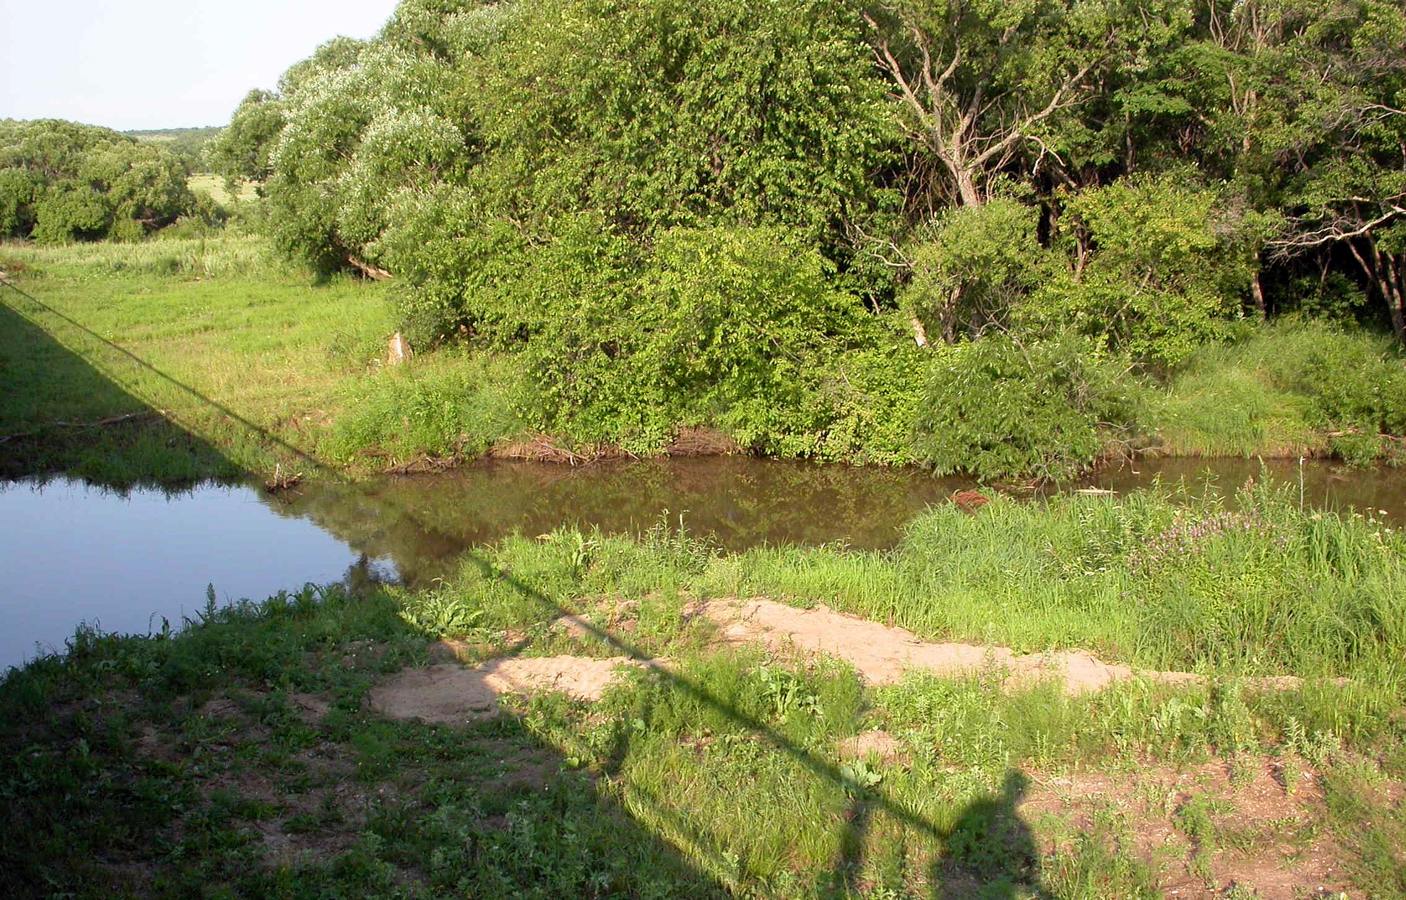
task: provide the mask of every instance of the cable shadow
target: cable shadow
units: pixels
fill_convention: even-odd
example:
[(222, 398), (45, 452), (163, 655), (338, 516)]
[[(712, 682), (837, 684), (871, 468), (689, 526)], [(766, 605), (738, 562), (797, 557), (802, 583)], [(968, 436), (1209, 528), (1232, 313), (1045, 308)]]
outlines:
[(146, 483), (167, 488), (192, 485), (204, 475), (233, 480), (246, 474), (218, 449), (119, 384), (114, 376), (62, 343), (21, 312), (0, 301), (0, 429), (0, 478), (50, 477), (67, 472), (108, 487), (123, 488)]
[[(1001, 796), (972, 803), (951, 832), (924, 818), (880, 786), (859, 784), (832, 760), (786, 737), (766, 722), (736, 708), (688, 676), (670, 668), (652, 666), (655, 676), (672, 688), (685, 693), (777, 751), (789, 755), (806, 771), (843, 789), (852, 798), (834, 874), (842, 891), (858, 892), (864, 849), (874, 814), (879, 811), (944, 846), (955, 869), (942, 862), (934, 871), (934, 885), (948, 880), (960, 888), (973, 888), (970, 873), (984, 878), (989, 872), (996, 897), (1014, 896), (1017, 885), (1028, 889), (1037, 876), (1033, 838), (1014, 811), (1025, 783), (1023, 775), (1013, 771)], [(377, 495), (345, 474), (166, 373), (130, 351), (8, 282), (1, 282), (27, 300), (236, 423), (328, 480), (337, 481), (360, 493), (377, 515), (398, 514), (427, 533), (452, 542), (455, 538), (389, 497)], [(540, 609), (544, 619), (555, 619), (574, 611), (510, 572), (498, 568), (482, 551), (466, 550), (460, 558), (478, 569), (483, 576), (509, 586)], [(578, 618), (579, 625), (616, 653), (632, 659), (647, 660), (652, 656), (625, 636)], [(613, 748), (611, 765), (618, 771), (628, 753), (628, 745)], [(991, 837), (1001, 837), (999, 845), (1008, 849), (985, 857), (975, 849), (992, 846)], [(697, 847), (713, 846), (707, 835), (695, 834), (687, 839)], [(937, 896), (952, 897), (970, 894), (941, 888)], [(659, 806), (658, 798), (642, 798)], [(1000, 893), (1008, 883), (1012, 893)], [(522, 650), (521, 642), (510, 654)]]

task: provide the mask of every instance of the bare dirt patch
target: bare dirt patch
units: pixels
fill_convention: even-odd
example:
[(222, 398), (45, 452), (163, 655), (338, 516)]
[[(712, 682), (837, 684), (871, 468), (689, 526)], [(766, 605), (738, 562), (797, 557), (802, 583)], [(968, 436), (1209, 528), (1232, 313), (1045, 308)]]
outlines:
[(730, 436), (716, 429), (698, 426), (681, 427), (666, 449), (667, 456), (676, 457), (691, 457), (732, 455), (740, 452), (740, 447)]
[(887, 763), (899, 761), (904, 757), (905, 751), (901, 742), (891, 734), (882, 730), (870, 730), (841, 740), (837, 745), (836, 749), (840, 758), (855, 759), (876, 758)]
[(506, 694), (560, 691), (582, 700), (598, 700), (614, 679), (618, 667), (641, 664), (620, 656), (604, 659), (570, 656), (496, 659), (471, 669), (452, 663), (402, 671), (373, 689), (370, 696), (371, 709), (392, 719), (414, 719), (434, 723), (460, 723), (497, 716), (499, 712), (499, 699)]
[[(839, 613), (822, 605), (807, 610), (763, 599), (713, 601), (702, 605), (700, 612), (718, 626), (723, 640), (730, 643), (759, 643), (774, 651), (794, 650), (831, 655), (850, 664), (870, 684), (892, 684), (914, 669), (942, 676), (966, 676), (993, 670), (1004, 671), (1007, 686), (1027, 685), (1046, 680), (1057, 680), (1071, 696), (1099, 691), (1113, 683), (1137, 677), (1170, 684), (1201, 684), (1202, 677), (1191, 673), (1138, 670), (1122, 664), (1104, 662), (1082, 650), (1020, 655), (1005, 647), (955, 643), (926, 643), (909, 631)], [(1248, 686), (1270, 689), (1293, 689), (1301, 684), (1298, 678), (1284, 676), (1244, 680)]]
[[(1078, 829), (1087, 830), (1099, 811), (1114, 810), (1127, 825), (1131, 852), (1159, 871), (1159, 887), (1169, 896), (1221, 896), (1233, 886), (1252, 889), (1259, 898), (1295, 898), (1333, 894), (1346, 888), (1347, 880), (1338, 863), (1340, 855), (1333, 841), (1314, 824), (1322, 820), (1322, 792), (1316, 775), (1306, 770), (1292, 793), (1281, 784), (1277, 760), (1262, 759), (1241, 762), (1240, 776), (1232, 781), (1229, 768), (1221, 761), (1179, 769), (1148, 762), (1130, 773), (1078, 773), (1037, 779), (1018, 809), (1028, 821), (1045, 814), (1065, 820)], [(1176, 819), (1195, 797), (1209, 805), (1215, 834), (1205, 847), (1197, 847)], [(1206, 868), (1199, 872), (1194, 860), (1200, 849)]]

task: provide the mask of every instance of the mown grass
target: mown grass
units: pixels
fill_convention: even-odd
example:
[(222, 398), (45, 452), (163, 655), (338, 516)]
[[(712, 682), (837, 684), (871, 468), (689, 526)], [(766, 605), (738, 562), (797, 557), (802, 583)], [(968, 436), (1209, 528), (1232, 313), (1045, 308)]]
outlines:
[[(1109, 659), (1170, 662), (1211, 673), (1206, 683), (1178, 687), (1133, 680), (1091, 695), (1068, 696), (1051, 683), (1009, 690), (993, 672), (955, 680), (915, 674), (887, 687), (866, 686), (843, 662), (718, 645), (690, 604), (746, 586), (900, 621), (927, 635), (1058, 646), (1094, 628), (1109, 576), (1136, 586), (1155, 537), (1219, 511), (1184, 510), (1151, 493), (1122, 503), (1086, 497), (1024, 507), (995, 503), (974, 516), (934, 510), (893, 554), (806, 550), (829, 580), (799, 583), (792, 550), (722, 555), (690, 536), (657, 529), (637, 541), (571, 532), (508, 541), (466, 557), (460, 574), (427, 591), (315, 589), (208, 613), (183, 631), (129, 639), (79, 632), (66, 657), (40, 659), (0, 682), (0, 794), (5, 797), (0, 876), (10, 893), (217, 893), (254, 896), (504, 896), (1156, 896), (1160, 886), (1190, 878), (1212, 891), (1228, 888), (1241, 861), (1328, 853), (1353, 884), (1386, 897), (1406, 891), (1402, 794), (1406, 752), (1399, 664), (1406, 641), (1392, 588), (1406, 563), (1404, 538), (1367, 520), (1305, 514), (1281, 497), (1247, 495), (1235, 512), (1263, 525), (1206, 531), (1157, 565), (1215, 574), (1225, 592), (1202, 585), (1190, 600), (1171, 590), (1124, 601), (1143, 608), (1103, 625)], [(668, 670), (629, 673), (594, 704), (551, 693), (508, 700), (507, 717), (455, 727), (390, 722), (366, 708), (369, 687), (399, 668), (429, 663), (429, 640), (456, 637), (470, 661), (509, 653), (667, 656)], [(1345, 635), (1317, 644), (1287, 620), (1225, 632), (1222, 619), (1240, 584), (1278, 579), (1281, 563), (1253, 550), (1260, 539), (1320, 583), (1307, 619), (1334, 614)], [(982, 629), (918, 600), (940, 575), (992, 615)], [(1238, 672), (1348, 675), (1271, 693), (1243, 687)], [(1255, 818), (1241, 804), (1266, 802), (1248, 786), (1267, 769), (1281, 773), (1280, 816)], [(1157, 630), (1172, 605), (1187, 628), (1215, 636), (1227, 653), (1166, 640)], [(1103, 778), (1113, 792), (1094, 804), (1056, 804), (1060, 786)], [(551, 624), (566, 609), (596, 620), (604, 637), (573, 637)], [(847, 752), (853, 736), (879, 729), (892, 738), (891, 750)], [(867, 603), (879, 572), (897, 599), (886, 615)], [(1021, 601), (1039, 578), (1065, 583), (1060, 591)], [(1138, 837), (1150, 829), (1170, 835), (1153, 849)], [(1174, 772), (1187, 788), (1167, 792)]]

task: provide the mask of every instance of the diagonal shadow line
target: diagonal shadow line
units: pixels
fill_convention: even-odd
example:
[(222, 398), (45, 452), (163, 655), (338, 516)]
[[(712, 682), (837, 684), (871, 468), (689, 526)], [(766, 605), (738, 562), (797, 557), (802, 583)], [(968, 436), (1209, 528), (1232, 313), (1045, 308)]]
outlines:
[[(866, 793), (873, 804), (900, 821), (941, 840), (946, 834), (938, 826), (905, 807), (882, 790), (860, 784), (827, 758), (791, 740), (764, 722), (733, 707), (698, 683), (677, 672), (653, 665), (649, 668), (658, 676), (744, 728), (755, 733), (776, 749), (791, 756), (812, 773), (835, 783), (850, 791)], [(455, 540), (441, 529), (425, 522), (412, 511), (363, 489), (336, 469), (159, 369), (126, 348), (105, 337), (7, 281), (0, 280), (3, 284), (43, 309), (122, 354), (140, 366), (222, 413), (239, 424), (308, 463), (319, 471), (354, 487), (375, 504), (401, 515), (428, 534)], [(529, 599), (561, 616), (571, 614), (571, 610), (514, 575), (497, 567), (478, 551), (467, 549), (464, 554), (485, 576), (505, 583)], [(651, 656), (638, 647), (600, 626), (581, 619), (580, 624), (595, 637), (629, 658), (648, 661)]]
[[(22, 289), (9, 280), (0, 278), (0, 286), (7, 287), (34, 305), (123, 356), (136, 365), (259, 436), (266, 441), (284, 450), (315, 468), (323, 475), (339, 481), (346, 481), (342, 472), (318, 459), (305, 450), (289, 443), (226, 405), (206, 395), (145, 360), (129, 349), (95, 331), (86, 325)], [(112, 378), (112, 371), (98, 369)]]

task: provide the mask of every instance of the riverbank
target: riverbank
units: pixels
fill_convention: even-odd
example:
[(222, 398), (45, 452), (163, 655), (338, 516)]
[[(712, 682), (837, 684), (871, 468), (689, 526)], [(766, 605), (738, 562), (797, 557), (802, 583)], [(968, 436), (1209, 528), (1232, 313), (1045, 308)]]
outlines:
[[(175, 894), (199, 888), (262, 896), (320, 893), (613, 895), (948, 895), (1153, 896), (1171, 891), (1270, 897), (1339, 890), (1389, 895), (1406, 889), (1406, 732), (1401, 707), (1406, 649), (1406, 536), (1369, 519), (1299, 511), (1294, 501), (1260, 492), (1189, 508), (1152, 493), (1019, 504), (999, 499), (973, 513), (941, 506), (920, 517), (892, 553), (775, 547), (725, 554), (688, 535), (655, 531), (638, 540), (571, 531), (505, 541), (464, 556), (458, 572), (429, 590), (335, 586), (207, 613), (183, 632), (134, 639), (79, 633), (67, 657), (39, 660), (0, 683), (0, 787), (7, 797), (0, 870), (15, 890)], [(1123, 675), (1073, 690), (1067, 676), (1095, 662)]]
[[(395, 328), (388, 285), (339, 277), (322, 284), (276, 258), (263, 238), (219, 232), (212, 237), (50, 248), (6, 244), (0, 258), (15, 288), (3, 288), (0, 391), (0, 476), (71, 473), (105, 484), (187, 484), (198, 480), (435, 471), (481, 456), (571, 463), (629, 456), (745, 453), (753, 450), (704, 421), (677, 427), (652, 443), (541, 434), (538, 396), (519, 356), (464, 346), (419, 352), (405, 365), (388, 365), (386, 341)], [(980, 408), (962, 414), (962, 428), (923, 433), (920, 402), (876, 396), (867, 417), (884, 416), (880, 432), (819, 432), (799, 444), (811, 458), (970, 470), (984, 479), (1068, 476), (1104, 457), (1146, 453), (1208, 457), (1335, 457), (1357, 464), (1402, 458), (1403, 443), (1385, 434), (1406, 431), (1406, 366), (1388, 338), (1303, 322), (1245, 329), (1239, 342), (1200, 350), (1165, 384), (1123, 373), (1117, 420), (1085, 419), (1066, 410), (1032, 411), (1015, 433), (1001, 431), (1004, 413), (984, 424)], [(983, 373), (983, 361), (942, 357), (967, 350), (941, 347), (908, 362), (925, 366), (967, 365)], [(1003, 389), (983, 382), (964, 395), (965, 404)], [(1015, 398), (1032, 385), (1008, 384)]]

